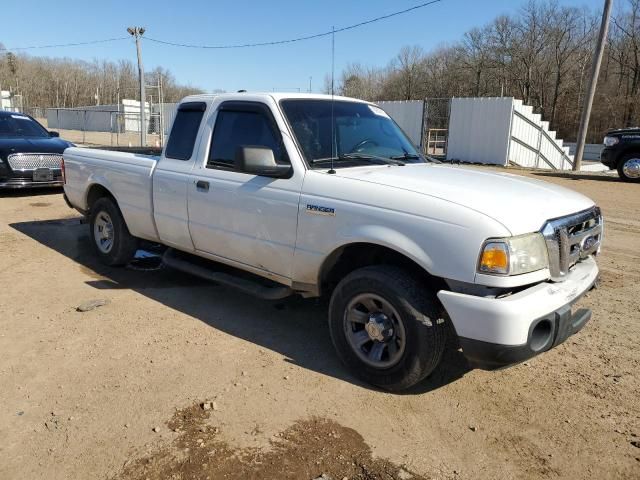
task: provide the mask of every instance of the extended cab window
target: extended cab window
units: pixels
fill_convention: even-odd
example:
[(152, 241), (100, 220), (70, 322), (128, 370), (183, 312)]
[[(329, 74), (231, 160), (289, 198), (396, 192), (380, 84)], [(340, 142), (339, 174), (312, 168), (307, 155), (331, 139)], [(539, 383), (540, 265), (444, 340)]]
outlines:
[(224, 167), (233, 168), (235, 155), (238, 148), (244, 146), (259, 146), (271, 148), (274, 152), (274, 156), (278, 164), (288, 164), (289, 162), (284, 151), (280, 136), (276, 131), (272, 121), (262, 111), (240, 110), (227, 110), (223, 109), (218, 114), (215, 124), (207, 167), (211, 168)]
[(202, 102), (187, 102), (180, 105), (172, 128), (165, 152), (165, 157), (181, 160), (189, 160), (192, 155), (200, 124), (206, 109), (206, 103)]

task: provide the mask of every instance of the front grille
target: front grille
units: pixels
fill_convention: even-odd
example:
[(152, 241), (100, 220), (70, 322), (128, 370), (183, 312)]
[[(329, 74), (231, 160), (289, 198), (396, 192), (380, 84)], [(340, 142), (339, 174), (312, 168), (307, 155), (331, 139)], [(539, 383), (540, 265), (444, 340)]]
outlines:
[(548, 249), (551, 278), (555, 281), (562, 281), (576, 263), (599, 251), (603, 234), (603, 219), (599, 208), (595, 207), (576, 214), (548, 221), (542, 230)]
[(8, 163), (13, 170), (33, 170), (37, 168), (61, 169), (62, 154), (43, 154), (33, 153), (25, 154), (19, 153), (17, 154), (12, 154), (8, 156)]

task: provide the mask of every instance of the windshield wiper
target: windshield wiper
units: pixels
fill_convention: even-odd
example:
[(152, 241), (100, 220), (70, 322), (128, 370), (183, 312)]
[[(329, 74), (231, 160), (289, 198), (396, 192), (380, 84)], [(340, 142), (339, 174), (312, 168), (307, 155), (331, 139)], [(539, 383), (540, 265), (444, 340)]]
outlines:
[(420, 155), (416, 154), (411, 154), (407, 152), (406, 152), (402, 155), (391, 156), (390, 158), (396, 160), (419, 159), (423, 158)]
[(373, 160), (389, 164), (401, 166), (406, 165), (400, 159), (376, 156), (375, 155), (354, 153), (344, 153), (346, 154), (341, 154), (335, 157), (331, 157), (315, 159), (311, 160), (310, 164), (323, 163), (332, 161), (357, 160)]

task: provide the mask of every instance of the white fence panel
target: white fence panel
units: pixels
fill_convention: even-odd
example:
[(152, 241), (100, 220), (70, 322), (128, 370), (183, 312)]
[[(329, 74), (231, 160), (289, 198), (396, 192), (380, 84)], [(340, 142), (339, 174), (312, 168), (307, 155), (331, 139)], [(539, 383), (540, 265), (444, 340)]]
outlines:
[(451, 111), (449, 123), (449, 133), (447, 149), (447, 160), (461, 160), (489, 164), (506, 165), (509, 140), (510, 123), (513, 99), (509, 97), (485, 98), (452, 98), (451, 103)]
[(423, 139), (424, 101), (418, 99), (414, 101), (381, 101), (376, 103), (401, 127), (401, 129), (407, 134), (414, 145), (421, 146)]

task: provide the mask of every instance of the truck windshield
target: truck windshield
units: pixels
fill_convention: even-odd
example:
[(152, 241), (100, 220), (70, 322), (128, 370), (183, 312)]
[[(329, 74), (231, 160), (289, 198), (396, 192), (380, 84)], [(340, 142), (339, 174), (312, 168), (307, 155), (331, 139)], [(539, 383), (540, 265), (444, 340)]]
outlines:
[[(412, 163), (424, 163), (424, 159), (393, 120), (379, 107), (357, 102), (297, 99), (281, 100), (281, 106), (308, 163), (313, 167), (323, 167), (333, 158), (335, 168), (361, 165), (365, 163), (395, 164)], [(335, 130), (332, 128), (332, 103)], [(335, 143), (332, 149), (332, 137), (334, 133)]]
[(4, 113), (0, 115), (0, 137), (49, 137), (49, 133), (38, 123), (26, 115)]

